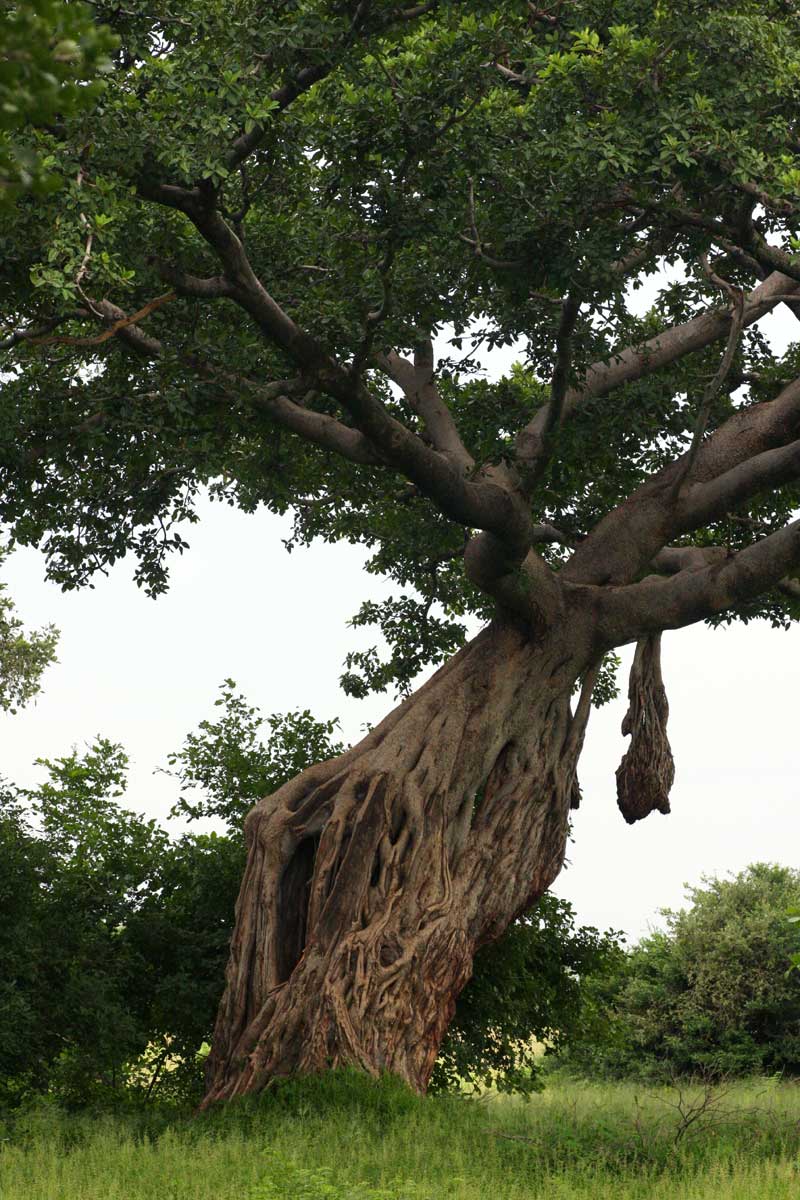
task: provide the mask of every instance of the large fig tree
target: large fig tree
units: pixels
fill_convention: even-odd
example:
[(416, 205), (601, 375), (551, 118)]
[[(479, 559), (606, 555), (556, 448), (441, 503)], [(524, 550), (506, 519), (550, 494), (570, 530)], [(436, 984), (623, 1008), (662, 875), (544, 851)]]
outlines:
[[(139, 581), (156, 594), (200, 489), (244, 508), (294, 512), (294, 542), (344, 539), (371, 547), (371, 566), (396, 584), (393, 599), (361, 608), (355, 623), (381, 627), (391, 653), (353, 652), (342, 680), (352, 693), (396, 685), (407, 698), (356, 746), (305, 771), (259, 803), (247, 818), (249, 855), (208, 1073), (208, 1102), (259, 1089), (274, 1076), (346, 1063), (396, 1073), (423, 1091), (476, 949), (495, 938), (552, 883), (562, 864), (586, 719), (612, 649), (637, 642), (626, 727), (632, 742), (618, 775), (620, 807), (629, 822), (667, 807), (672, 768), (658, 650), (661, 631), (704, 621), (800, 618), (800, 353), (774, 354), (758, 323), (777, 308), (800, 315), (800, 15), (784, 0), (508, 0), (504, 3), (370, 1), (98, 3), (93, 8), (121, 41), (104, 94), (87, 113), (66, 114), (37, 135), (37, 151), (65, 182), (52, 198), (23, 198), (1, 232), (0, 298), (5, 314), (0, 471), (0, 516), (18, 541), (42, 546), (52, 578), (71, 588), (133, 552)], [(480, 376), (481, 348), (513, 345), (520, 365), (498, 383)], [(484, 627), (466, 642), (469, 614)], [(411, 693), (421, 670), (440, 669)]]

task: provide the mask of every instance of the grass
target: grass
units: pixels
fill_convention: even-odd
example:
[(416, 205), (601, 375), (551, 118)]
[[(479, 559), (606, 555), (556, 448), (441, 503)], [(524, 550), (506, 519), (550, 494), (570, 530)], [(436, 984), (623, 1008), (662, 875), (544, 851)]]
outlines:
[(545, 1200), (796, 1200), (800, 1193), (800, 1085), (772, 1081), (742, 1082), (723, 1094), (707, 1094), (700, 1088), (678, 1090), (556, 1081), (528, 1102), (494, 1095), (477, 1100), (443, 1097), (418, 1100), (392, 1081), (374, 1083), (346, 1074), (287, 1085), (255, 1101), (245, 1101), (198, 1119), (155, 1113), (109, 1116), (70, 1115), (46, 1105), (27, 1112), (0, 1131), (0, 1197), (4, 1200), (440, 1200)]

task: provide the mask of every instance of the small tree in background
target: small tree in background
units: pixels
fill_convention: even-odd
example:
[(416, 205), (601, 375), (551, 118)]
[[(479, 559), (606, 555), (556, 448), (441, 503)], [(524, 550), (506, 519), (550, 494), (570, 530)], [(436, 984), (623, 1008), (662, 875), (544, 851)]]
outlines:
[(140, 1055), (148, 1045), (149, 968), (126, 937), (127, 926), (155, 885), (154, 868), (168, 847), (167, 835), (154, 824), (118, 806), (125, 787), (127, 759), (120, 747), (100, 739), (84, 753), (41, 762), (47, 777), (39, 788), (26, 790), (5, 785), (0, 812), (0, 1055), (0, 1094), (9, 1102), (28, 1093), (52, 1090), (68, 1101), (85, 1099), (99, 1088), (113, 1088), (122, 1083), (124, 1065)]
[(717, 1074), (738, 1075), (759, 1071), (800, 1075), (800, 976), (787, 970), (797, 937), (786, 913), (800, 901), (800, 872), (779, 865), (755, 864), (730, 879), (704, 878), (702, 885), (688, 890), (689, 907), (679, 911), (663, 910), (667, 928), (645, 938), (630, 952), (615, 975), (589, 984), (594, 1003), (606, 1006), (612, 1016), (606, 1037), (590, 1042), (585, 1039), (569, 1048), (566, 1061), (585, 1069), (623, 1075)]

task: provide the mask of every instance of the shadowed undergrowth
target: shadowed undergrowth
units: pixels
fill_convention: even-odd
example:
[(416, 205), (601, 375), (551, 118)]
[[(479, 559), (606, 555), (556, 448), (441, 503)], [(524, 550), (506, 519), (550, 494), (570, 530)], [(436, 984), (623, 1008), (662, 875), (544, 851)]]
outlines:
[(307, 1200), (465, 1200), (469, 1197), (635, 1200), (711, 1200), (794, 1199), (800, 1190), (800, 1086), (770, 1080), (741, 1083), (729, 1088), (643, 1088), (558, 1081), (528, 1102), (495, 1096), (467, 1100), (447, 1095), (421, 1100), (390, 1079), (377, 1083), (346, 1073), (281, 1085), (260, 1098), (229, 1105), (198, 1119), (162, 1112), (72, 1115), (42, 1104), (3, 1126), (0, 1159), (1, 1200)]

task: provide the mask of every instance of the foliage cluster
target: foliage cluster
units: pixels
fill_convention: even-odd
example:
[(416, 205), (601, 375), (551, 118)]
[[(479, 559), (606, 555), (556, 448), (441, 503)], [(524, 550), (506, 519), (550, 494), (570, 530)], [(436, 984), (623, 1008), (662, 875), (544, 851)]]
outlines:
[(729, 879), (708, 878), (687, 893), (691, 906), (679, 911), (664, 910), (665, 928), (648, 936), (617, 961), (617, 970), (586, 983), (610, 1018), (602, 1037), (573, 1041), (562, 1061), (590, 1073), (661, 1078), (679, 1074), (725, 1077), (761, 1072), (800, 1076), (800, 976), (790, 968), (797, 937), (788, 915), (800, 898), (800, 872), (787, 867), (757, 863)]
[(22, 3), (3, 3), (0, 25), (0, 210), (29, 187), (41, 193), (57, 185), (58, 177), (47, 172), (53, 164), (52, 156), (40, 156), (36, 127), (50, 127), (39, 131), (43, 146), (65, 119), (94, 106), (103, 86), (98, 76), (112, 69), (109, 54), (119, 43), (108, 28), (96, 24), (89, 6), (69, 0), (26, 0)]
[[(28, 702), (39, 692), (43, 673), (54, 660), (58, 639), (57, 631), (50, 625), (35, 631), (27, 631), (16, 610), (15, 604), (7, 592), (7, 585), (0, 581), (0, 710), (14, 712)], [(0, 550), (0, 565), (7, 555)]]
[[(244, 864), (243, 818), (251, 804), (308, 765), (340, 752), (333, 722), (317, 722), (308, 711), (264, 717), (227, 680), (221, 689), (219, 718), (203, 721), (171, 758), (169, 768), (182, 789), (174, 814), (193, 819), (214, 817), (224, 830), (171, 837), (161, 827), (124, 807), (127, 759), (121, 747), (100, 738), (84, 752), (40, 762), (46, 778), (36, 789), (22, 789), (5, 782), (0, 799), (0, 1001), (0, 1102), (11, 1106), (29, 1095), (49, 1093), (71, 1106), (126, 1096), (193, 1099), (200, 1084), (199, 1049), (210, 1038), (222, 987), (235, 901)], [(576, 927), (570, 905), (549, 896), (502, 941), (479, 956), (436, 1073), (439, 1089), (465, 1079), (480, 1087), (493, 1080), (509, 1090), (533, 1091), (540, 1084), (528, 1046), (533, 1038), (562, 1040), (591, 1023), (576, 976), (605, 969), (618, 952), (614, 938)]]

